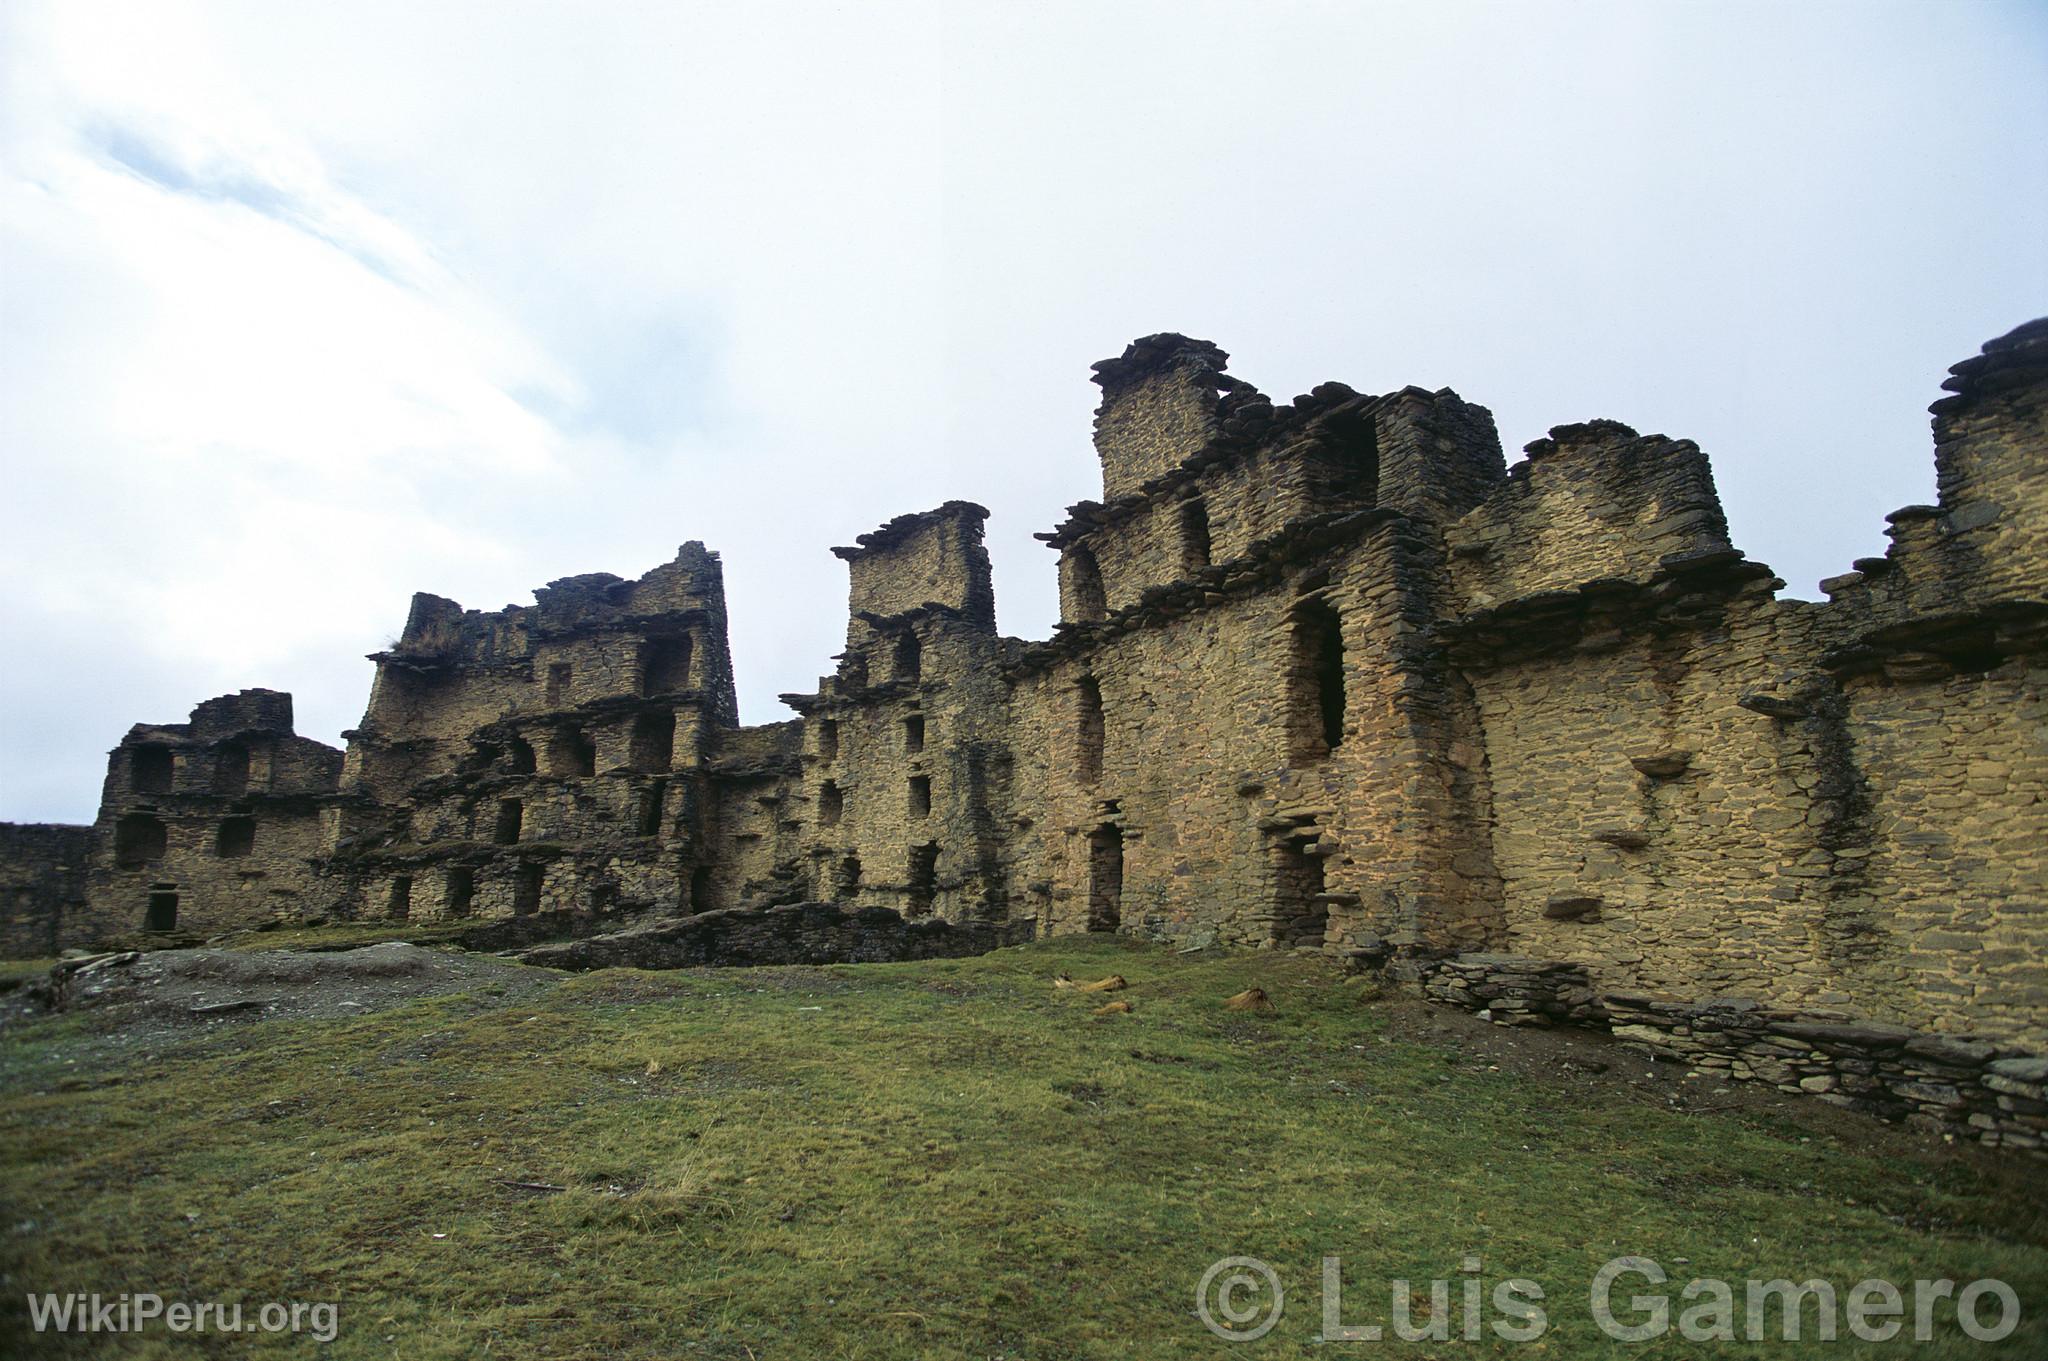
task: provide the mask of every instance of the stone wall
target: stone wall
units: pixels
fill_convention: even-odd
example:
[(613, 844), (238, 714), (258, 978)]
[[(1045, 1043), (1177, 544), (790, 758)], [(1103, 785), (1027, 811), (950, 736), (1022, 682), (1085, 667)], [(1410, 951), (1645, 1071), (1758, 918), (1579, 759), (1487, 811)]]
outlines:
[[(1469, 854), (1483, 781), (1465, 712), (1421, 638), (1430, 600), (1423, 544), (1397, 515), (1357, 512), (1310, 520), (1173, 590), (1022, 654), (1013, 668), (1012, 716), (1019, 801), (1038, 812), (1018, 839), (1018, 869), (1046, 930), (1085, 929), (1091, 917), (1135, 931), (1248, 945), (1326, 946), (1376, 957), (1396, 948), (1485, 940), (1498, 898), (1485, 854)], [(1310, 654), (1317, 621), (1341, 644), (1341, 708), (1332, 745), (1320, 703), (1325, 688)], [(1075, 714), (1084, 685), (1101, 698), (1102, 753), (1083, 762)], [(1105, 840), (1121, 852), (1121, 899), (1107, 901), (1095, 870)]]
[(320, 862), (341, 912), (355, 917), (494, 918), (548, 912), (682, 911), (733, 855), (711, 849), (717, 809), (710, 763), (737, 719), (718, 555), (693, 542), (682, 545), (673, 561), (631, 581), (602, 573), (559, 579), (535, 591), (535, 605), (481, 613), (434, 596), (417, 596), (397, 644), (372, 658), (378, 669), (365, 718), (352, 733), (341, 792), (359, 803), (336, 810), (345, 825)]
[(324, 801), (336, 791), (343, 753), (294, 733), (291, 695), (269, 690), (248, 690), (200, 703), (185, 724), (137, 724), (110, 754), (98, 820), (93, 827), (86, 910), (67, 918), (60, 935), (66, 948), (144, 930), (198, 929), (210, 931), (323, 914), (330, 902), (312, 862), (325, 846)]
[(1106, 498), (1114, 498), (1133, 492), (1149, 479), (1174, 471), (1192, 452), (1204, 448), (1220, 433), (1222, 416), (1218, 389), (1228, 386), (1220, 375), (1228, 357), (1214, 345), (1168, 333), (1134, 341), (1119, 358), (1094, 364), (1094, 380), (1105, 393), (1095, 417), (1095, 444), (1102, 466)]
[[(904, 617), (927, 606), (951, 612), (974, 622), (994, 625), (994, 600), (991, 569), (983, 543), (983, 526), (989, 511), (973, 503), (954, 501), (930, 511), (901, 516), (875, 531), (857, 537), (856, 544), (833, 551), (849, 564), (850, 587), (849, 612), (855, 622), (877, 617)], [(867, 635), (849, 637), (849, 647), (858, 645)], [(872, 676), (882, 680), (886, 667), (877, 667)]]
[(1459, 607), (1468, 611), (1598, 580), (1647, 580), (1663, 563), (1729, 551), (1727, 528), (1705, 456), (1692, 442), (1640, 437), (1616, 421), (1595, 421), (1557, 428), (1527, 447), (1528, 459), (1517, 465), (1480, 505), (1444, 528)]
[(1008, 805), (1009, 751), (998, 662), (1005, 647), (996, 630), (981, 506), (955, 501), (923, 515), (903, 517), (836, 553), (850, 563), (848, 649), (815, 694), (784, 696), (805, 718), (800, 776), (790, 790), (790, 819), (799, 825), (800, 857), (789, 873), (816, 896), (893, 909), (912, 919), (997, 920), (1009, 915), (1008, 887), (1000, 852), (1006, 829), (996, 825), (996, 808)]
[(1845, 1010), (1790, 1010), (1731, 995), (1694, 999), (1658, 993), (1602, 993), (1582, 966), (1522, 956), (1467, 953), (1429, 966), (1422, 989), (1431, 1000), (1472, 1010), (1495, 1023), (1510, 1026), (1567, 1024), (1605, 1030), (1653, 1056), (1730, 1079), (1768, 1083), (1787, 1093), (1810, 1095), (1875, 1116), (1993, 1145), (2040, 1152), (2048, 1138), (2048, 1058), (1967, 1031), (1934, 1033), (1859, 1019)]
[(0, 957), (25, 958), (55, 955), (76, 933), (71, 925), (87, 908), (89, 859), (93, 840), (90, 827), (53, 824), (0, 824)]
[[(1462, 611), (1437, 630), (1478, 701), (1493, 794), (1492, 852), (1504, 886), (1503, 947), (1585, 964), (1603, 986), (1742, 992), (1779, 1005), (1852, 1007), (1861, 1015), (1921, 1028), (1969, 1028), (2039, 1046), (2047, 1036), (2042, 917), (2048, 834), (2048, 727), (2042, 723), (2040, 604), (2008, 570), (1978, 575), (1976, 542), (2006, 523), (2025, 554), (2038, 503), (2040, 339), (2025, 347), (1994, 343), (1994, 372), (1973, 361), (1959, 395), (1938, 404), (1939, 457), (2005, 497), (1995, 518), (1963, 501), (1894, 515), (1891, 552), (1829, 582), (1827, 606), (1775, 601), (1778, 580), (1731, 549), (1703, 460), (1689, 444), (1637, 439), (1606, 423), (1562, 429), (1446, 535)], [(1967, 480), (1944, 473), (1945, 494), (1966, 495)], [(1587, 532), (1560, 536), (1555, 527), (1577, 520)]]
[(535, 946), (521, 953), (523, 961), (548, 967), (579, 970), (612, 967), (659, 969), (708, 966), (812, 965), (879, 962), (968, 956), (1029, 939), (1029, 928), (978, 921), (955, 923), (935, 918), (912, 921), (887, 908), (813, 902), (762, 908), (721, 909), (580, 940)]
[[(1111, 930), (1181, 941), (1320, 950), (1412, 971), (1443, 957), (1505, 951), (1569, 971), (1610, 1013), (1621, 997), (1743, 998), (1774, 1021), (1831, 1014), (1991, 1046), (1999, 1064), (2048, 1047), (2048, 428), (2048, 323), (2031, 323), (1956, 366), (1933, 412), (1939, 502), (1891, 515), (1889, 549), (1825, 583), (1826, 604), (1778, 600), (1781, 582), (1734, 547), (1700, 448), (1598, 419), (1556, 427), (1508, 469), (1488, 411), (1445, 389), (1366, 394), (1334, 382), (1280, 404), (1224, 372), (1228, 356), (1209, 342), (1153, 335), (1096, 367), (1102, 490), (1042, 537), (1058, 555), (1063, 619), (1049, 640), (999, 636), (980, 505), (957, 501), (891, 521), (849, 545), (846, 649), (783, 725), (737, 727), (718, 559), (697, 543), (635, 582), (600, 574), (550, 582), (530, 606), (483, 613), (423, 594), (388, 651), (336, 782), (334, 752), (289, 736), (289, 698), (254, 692), (205, 705), (179, 729), (136, 729), (111, 768), (80, 930), (132, 928), (166, 881), (195, 925), (275, 913), (639, 920), (821, 900), (981, 932)], [(1839, 1053), (1835, 1074), (1913, 1083), (1932, 1072)], [(115, 828), (139, 815), (162, 824), (153, 855), (116, 855)], [(256, 860), (217, 853), (224, 819), (252, 817)], [(258, 788), (215, 788), (223, 756)]]
[(1969, 1028), (2041, 1042), (2048, 999), (2042, 956), (2044, 915), (2048, 915), (2048, 699), (2048, 668), (2039, 659), (2014, 658), (1983, 671), (1910, 681), (1876, 680), (1847, 689), (1847, 723), (1857, 760), (1869, 832), (1856, 895), (1862, 917), (1887, 946), (1882, 956), (1854, 969), (1857, 991), (1874, 999), (1869, 1012), (1920, 1027)]

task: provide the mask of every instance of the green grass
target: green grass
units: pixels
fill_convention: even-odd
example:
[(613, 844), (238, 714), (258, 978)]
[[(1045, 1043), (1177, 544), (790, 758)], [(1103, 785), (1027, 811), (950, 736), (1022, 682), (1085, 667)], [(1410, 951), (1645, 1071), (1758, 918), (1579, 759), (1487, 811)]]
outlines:
[[(1372, 1354), (1373, 1346), (1318, 1346), (1321, 1258), (1342, 1255), (1346, 1322), (1387, 1321), (1389, 1279), (1457, 1278), (1461, 1257), (1479, 1255), (1487, 1285), (1517, 1275), (1543, 1284), (1551, 1328), (1537, 1344), (1381, 1342), (1393, 1355), (1715, 1355), (1676, 1336), (1628, 1347), (1606, 1341), (1589, 1320), (1584, 1285), (1601, 1262), (1629, 1252), (1659, 1259), (1676, 1278), (1823, 1277), (1844, 1290), (1863, 1278), (2000, 1277), (2017, 1289), (2029, 1317), (2002, 1347), (1948, 1339), (1913, 1355), (2048, 1354), (2048, 1245), (2032, 1174), (1768, 1111), (1683, 1115), (1616, 1086), (1602, 1099), (1394, 1023), (1402, 1008), (1306, 959), (1260, 956), (1185, 957), (1112, 941), (1060, 941), (970, 960), (837, 968), (588, 974), (536, 1000), (508, 1003), (482, 990), (343, 1021), (222, 1024), (139, 1045), (62, 1015), (0, 1034), (0, 1198), (6, 1201), (0, 1355), (120, 1353), (112, 1339), (58, 1342), (29, 1332), (23, 1292), (152, 1290), (170, 1299), (338, 1302), (337, 1357), (1276, 1357)], [(1211, 1337), (1194, 1315), (1194, 1284), (1213, 1260), (1236, 1253), (1271, 1262), (1290, 1294), (1285, 1317), (1262, 1342), (1233, 1346)], [(1094, 1002), (1047, 986), (1058, 971), (1129, 976), (1135, 1014), (1094, 1021)], [(306, 1342), (179, 1339), (178, 1354), (268, 1354)], [(1853, 1356), (1856, 1342), (1729, 1346), (1726, 1355)], [(1277, 1014), (1227, 1013), (1219, 999), (1255, 982), (1273, 993)], [(161, 1335), (121, 1339), (130, 1355), (174, 1350)], [(516, 1190), (502, 1180), (558, 1184), (559, 1194)]]
[(11, 989), (44, 979), (55, 962), (51, 957), (38, 959), (0, 960), (0, 989)]

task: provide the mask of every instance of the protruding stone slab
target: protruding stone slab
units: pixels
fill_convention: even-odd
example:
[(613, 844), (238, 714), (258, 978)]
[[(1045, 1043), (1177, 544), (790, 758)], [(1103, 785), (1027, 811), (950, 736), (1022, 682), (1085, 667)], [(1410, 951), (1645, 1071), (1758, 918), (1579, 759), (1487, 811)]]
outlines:
[(1630, 763), (1640, 774), (1653, 779), (1672, 779), (1684, 774), (1690, 765), (1694, 753), (1688, 750), (1667, 750), (1658, 752), (1652, 752), (1630, 757)]
[(1544, 917), (1555, 920), (1582, 921), (1597, 919), (1603, 900), (1595, 895), (1560, 894), (1551, 896), (1547, 901), (1544, 910)]

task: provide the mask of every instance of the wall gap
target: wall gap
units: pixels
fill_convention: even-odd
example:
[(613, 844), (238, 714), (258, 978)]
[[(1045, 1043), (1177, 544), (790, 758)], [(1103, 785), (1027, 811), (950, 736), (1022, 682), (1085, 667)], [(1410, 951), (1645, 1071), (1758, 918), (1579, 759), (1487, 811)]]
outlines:
[(1275, 851), (1276, 896), (1273, 942), (1281, 946), (1308, 945), (1322, 946), (1327, 932), (1328, 904), (1320, 898), (1326, 891), (1325, 857), (1310, 853), (1312, 842), (1290, 841), (1281, 844)]
[(664, 777), (653, 779), (642, 793), (637, 822), (637, 835), (644, 837), (658, 837), (661, 831), (668, 780)]
[(641, 695), (647, 697), (668, 694), (689, 689), (694, 650), (693, 638), (688, 634), (653, 640), (647, 644), (643, 652)]
[(936, 896), (936, 870), (939, 848), (932, 842), (910, 848), (908, 864), (908, 916), (915, 918), (931, 915)]
[(1106, 735), (1106, 725), (1099, 682), (1093, 676), (1084, 676), (1076, 683), (1076, 737), (1075, 764), (1076, 776), (1083, 785), (1094, 786), (1102, 775)]
[(551, 745), (551, 774), (565, 777), (588, 777), (595, 775), (596, 751), (594, 743), (581, 728), (569, 727), (557, 730)]
[(1345, 659), (1341, 615), (1322, 597), (1310, 597), (1294, 609), (1289, 662), (1289, 726), (1295, 759), (1314, 759), (1334, 751), (1343, 741), (1347, 705)]
[(115, 826), (114, 854), (117, 868), (134, 869), (163, 858), (167, 848), (167, 828), (161, 819), (149, 814), (129, 814), (118, 819)]
[(143, 746), (133, 749), (130, 755), (130, 768), (131, 784), (135, 792), (146, 794), (169, 793), (172, 787), (175, 769), (175, 759), (170, 749), (162, 746)]
[(527, 862), (519, 865), (515, 873), (513, 899), (513, 912), (515, 916), (530, 915), (538, 911), (541, 904), (545, 870), (541, 863)]
[(222, 819), (217, 831), (215, 845), (216, 856), (224, 858), (239, 858), (251, 854), (254, 848), (257, 828), (254, 817), (236, 816)]
[(446, 877), (445, 897), (446, 915), (453, 917), (466, 917), (473, 906), (475, 883), (474, 869), (464, 866), (455, 866), (448, 869)]
[(1068, 549), (1067, 560), (1071, 617), (1075, 622), (1096, 622), (1106, 617), (1107, 612), (1105, 587), (1098, 561), (1092, 551), (1081, 546)]
[(229, 741), (216, 747), (213, 754), (212, 788), (215, 794), (234, 796), (245, 793), (249, 782), (251, 763), (250, 748), (240, 741)]
[(1087, 930), (1094, 932), (1114, 932), (1120, 928), (1124, 865), (1124, 837), (1122, 827), (1105, 823), (1089, 835), (1089, 865)]
[(1210, 523), (1205, 503), (1198, 497), (1182, 504), (1179, 514), (1179, 521), (1183, 574), (1192, 574), (1210, 565), (1212, 549)]
[(673, 710), (664, 709), (639, 715), (635, 718), (630, 741), (630, 758), (633, 769), (643, 773), (657, 773), (669, 770), (673, 762), (676, 716)]
[(916, 682), (921, 679), (921, 643), (916, 634), (907, 630), (898, 635), (894, 646), (893, 669), (892, 676), (895, 681)]

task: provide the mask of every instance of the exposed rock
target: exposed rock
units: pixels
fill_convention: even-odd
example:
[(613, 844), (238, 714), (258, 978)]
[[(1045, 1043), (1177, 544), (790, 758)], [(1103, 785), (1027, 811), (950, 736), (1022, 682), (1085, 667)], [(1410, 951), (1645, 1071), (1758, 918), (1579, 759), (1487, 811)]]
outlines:
[(851, 908), (829, 903), (805, 903), (759, 909), (720, 909), (687, 917), (653, 922), (624, 931), (530, 948), (518, 956), (524, 963), (569, 970), (621, 967), (663, 969), (713, 965), (747, 965), (854, 963), (973, 955), (1029, 937), (1028, 927), (1006, 929), (980, 922), (953, 924), (937, 918), (913, 922), (884, 907)]
[(54, 968), (43, 998), (53, 1009), (107, 1011), (136, 1023), (182, 1020), (200, 1022), (224, 1019), (359, 1015), (422, 997), (486, 987), (502, 992), (538, 990), (551, 983), (548, 975), (503, 961), (394, 942), (334, 952), (241, 951), (216, 949), (127, 952), (64, 962)]

